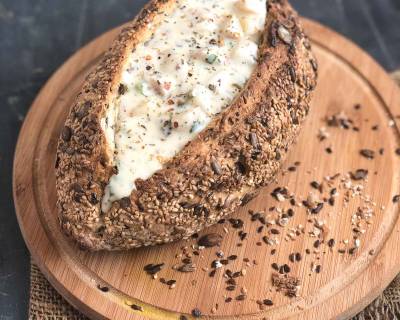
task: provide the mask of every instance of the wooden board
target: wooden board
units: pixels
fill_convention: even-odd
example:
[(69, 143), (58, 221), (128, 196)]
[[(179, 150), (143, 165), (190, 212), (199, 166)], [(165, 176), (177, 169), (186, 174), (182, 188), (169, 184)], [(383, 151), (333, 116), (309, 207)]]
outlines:
[[(376, 297), (400, 270), (400, 228), (398, 204), (392, 202), (393, 196), (400, 193), (400, 157), (394, 153), (399, 144), (399, 133), (395, 117), (400, 111), (400, 94), (394, 82), (370, 57), (344, 38), (322, 26), (306, 20), (305, 26), (314, 44), (314, 49), (319, 61), (319, 83), (313, 102), (310, 116), (296, 146), (292, 149), (277, 182), (264, 190), (259, 197), (235, 214), (244, 221), (243, 232), (249, 233), (244, 241), (239, 241), (238, 232), (227, 223), (214, 226), (203, 233), (215, 232), (225, 235), (220, 248), (205, 249), (192, 258), (197, 267), (194, 273), (181, 273), (172, 269), (173, 265), (180, 263), (179, 254), (185, 246), (190, 254), (195, 239), (162, 246), (119, 253), (89, 253), (80, 250), (60, 233), (57, 220), (54, 168), (57, 139), (68, 111), (85, 76), (98, 60), (116, 34), (117, 30), (106, 33), (78, 52), (59, 69), (43, 89), (35, 101), (22, 128), (15, 156), (14, 175), (14, 195), (17, 214), (23, 235), (34, 259), (51, 283), (71, 304), (94, 319), (179, 319), (181, 314), (189, 315), (194, 308), (199, 308), (205, 317), (213, 319), (344, 319), (358, 312)], [(262, 211), (267, 220), (274, 220), (281, 209), (286, 210), (291, 206), (289, 201), (277, 202), (269, 193), (278, 186), (285, 186), (296, 195), (296, 200), (306, 199), (310, 191), (319, 194), (309, 183), (337, 173), (342, 173), (333, 183), (340, 193), (333, 207), (326, 203), (319, 214), (312, 215), (303, 207), (294, 207), (295, 214), (284, 227), (266, 227), (258, 234), (261, 222), (252, 222), (248, 210)], [(369, 170), (368, 181), (350, 181), (364, 186), (363, 195), (370, 195), (376, 205), (369, 225), (363, 222), (360, 248), (349, 255), (356, 233), (351, 221), (364, 201), (357, 194), (346, 203), (342, 198), (350, 184), (340, 181), (346, 173), (360, 168)], [(272, 286), (271, 277), (276, 271), (271, 267), (271, 263), (287, 264), (291, 267), (290, 275), (300, 278), (301, 286), (298, 297), (288, 298)], [(218, 250), (239, 257), (217, 271), (214, 277), (209, 277), (210, 266)], [(324, 119), (342, 111), (353, 121), (348, 130), (326, 125)], [(236, 291), (227, 291), (223, 273), (228, 269), (235, 271), (246, 269), (246, 275), (238, 277)], [(325, 241), (317, 250), (311, 232), (316, 233), (313, 219), (327, 223), (323, 234)], [(166, 264), (156, 280), (143, 271), (145, 264), (162, 262)], [(295, 235), (296, 241), (290, 240), (291, 228), (303, 225), (306, 232)], [(371, 160), (360, 155), (361, 148), (375, 150), (375, 157)], [(279, 240), (281, 244), (272, 246), (265, 244), (261, 238), (265, 235)], [(271, 299), (275, 305), (260, 309), (256, 299)], [(324, 125), (331, 136), (322, 141), (317, 138), (319, 130)], [(172, 289), (160, 282), (160, 277), (176, 280), (176, 287)], [(289, 262), (289, 254), (298, 252), (303, 256), (300, 262)], [(246, 287), (247, 297), (244, 301), (235, 301), (242, 287)], [(294, 172), (285, 170), (297, 161), (301, 163)], [(336, 244), (330, 249), (327, 241), (336, 238)], [(324, 182), (324, 196), (332, 189)], [(132, 304), (140, 305), (143, 311), (131, 309)], [(273, 228), (279, 229), (280, 235), (270, 235)], [(232, 303), (225, 302), (225, 297), (233, 297)], [(323, 266), (318, 274), (315, 270), (317, 265)], [(382, 156), (377, 151), (381, 148), (385, 149)], [(105, 293), (98, 288), (109, 288)], [(360, 103), (361, 109), (353, 108)], [(270, 207), (279, 208), (270, 212)]]

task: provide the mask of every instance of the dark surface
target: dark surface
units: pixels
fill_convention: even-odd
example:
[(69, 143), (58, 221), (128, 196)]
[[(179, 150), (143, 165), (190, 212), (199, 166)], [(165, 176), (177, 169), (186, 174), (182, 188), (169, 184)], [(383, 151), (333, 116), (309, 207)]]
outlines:
[[(29, 107), (39, 90), (50, 76), (67, 58), (84, 44), (105, 31), (130, 19), (146, 1), (142, 0), (0, 0), (0, 107), (3, 112), (0, 118), (0, 276), (0, 319), (26, 319), (29, 289), (29, 255), (21, 236), (15, 216), (12, 198), (12, 165), (13, 155), (19, 129)], [(293, 5), (304, 15), (319, 21), (352, 39), (372, 55), (388, 70), (392, 70), (400, 66), (400, 0), (292, 0)]]

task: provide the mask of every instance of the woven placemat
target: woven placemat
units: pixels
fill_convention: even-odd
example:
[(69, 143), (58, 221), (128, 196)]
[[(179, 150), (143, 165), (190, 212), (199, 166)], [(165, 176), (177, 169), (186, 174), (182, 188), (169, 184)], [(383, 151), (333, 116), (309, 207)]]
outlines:
[(34, 320), (87, 320), (89, 319), (77, 311), (62, 297), (57, 292), (46, 279), (35, 264), (31, 261), (30, 290), (29, 319)]
[[(46, 279), (35, 264), (31, 262), (30, 292), (29, 319), (34, 320), (90, 320), (70, 306), (66, 300), (59, 295)], [(396, 278), (385, 291), (364, 310), (351, 320), (379, 320), (400, 319), (400, 274)], [(400, 84), (400, 70), (393, 73), (393, 78)]]

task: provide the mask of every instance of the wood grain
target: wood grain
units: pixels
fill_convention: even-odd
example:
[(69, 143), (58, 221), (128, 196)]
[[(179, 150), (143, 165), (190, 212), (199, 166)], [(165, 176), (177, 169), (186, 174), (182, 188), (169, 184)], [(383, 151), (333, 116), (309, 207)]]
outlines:
[[(396, 109), (400, 103), (400, 94), (394, 82), (370, 57), (344, 38), (313, 22), (305, 20), (305, 26), (313, 42), (320, 66), (319, 84), (313, 102), (312, 111), (298, 142), (290, 153), (284, 168), (291, 166), (297, 161), (301, 163), (295, 172), (284, 170), (275, 183), (235, 215), (244, 221), (244, 230), (249, 235), (239, 248), (238, 232), (227, 224), (214, 226), (203, 233), (215, 232), (225, 235), (220, 247), (201, 251), (200, 257), (192, 257), (198, 267), (194, 273), (179, 273), (170, 268), (181, 261), (176, 256), (185, 246), (189, 250), (195, 240), (119, 253), (88, 253), (80, 250), (60, 233), (57, 220), (54, 168), (56, 143), (63, 122), (85, 76), (108, 46), (118, 31), (114, 30), (100, 37), (79, 51), (58, 70), (43, 89), (33, 104), (21, 131), (14, 162), (14, 196), (17, 214), (23, 235), (34, 259), (49, 280), (68, 301), (84, 313), (96, 319), (178, 319), (181, 314), (189, 315), (194, 308), (199, 308), (207, 319), (344, 319), (360, 310), (376, 297), (400, 270), (400, 223), (398, 219), (398, 205), (392, 202), (393, 195), (400, 193), (399, 173), (400, 157), (394, 153), (400, 142), (397, 124), (389, 126), (389, 121), (395, 119)], [(339, 241), (344, 240), (354, 241), (351, 220), (362, 200), (351, 199), (347, 206), (339, 199), (333, 208), (326, 206), (318, 215), (310, 216), (303, 207), (295, 207), (295, 215), (277, 237), (281, 244), (271, 248), (260, 240), (267, 232), (257, 233), (258, 224), (251, 221), (248, 210), (263, 211), (267, 215), (276, 216), (276, 211), (268, 212), (271, 206), (286, 210), (290, 207), (288, 202), (278, 202), (269, 195), (276, 186), (285, 186), (299, 198), (305, 199), (311, 190), (310, 181), (322, 181), (326, 175), (343, 174), (360, 168), (369, 169), (368, 182), (358, 182), (365, 186), (365, 194), (369, 194), (375, 203), (373, 222), (361, 237), (361, 248), (353, 255), (339, 253)], [(291, 299), (272, 288), (271, 276), (274, 272), (270, 265), (274, 263), (291, 265), (291, 275), (298, 277), (302, 283), (299, 296)], [(323, 119), (343, 110), (354, 122), (359, 131), (329, 128), (330, 137), (322, 142), (317, 139), (318, 131), (325, 124)], [(308, 220), (315, 218), (329, 225), (329, 238), (335, 238), (338, 244), (332, 250), (324, 244), (316, 255), (313, 244), (316, 239), (307, 233), (314, 227)], [(218, 271), (213, 279), (201, 268), (209, 268), (218, 250), (237, 255), (238, 259)], [(147, 264), (161, 262), (167, 264), (158, 276), (178, 280), (173, 290), (148, 275), (142, 269)], [(228, 268), (234, 271), (246, 268), (246, 277), (239, 277), (236, 292), (228, 292), (222, 273)], [(290, 229), (300, 225), (306, 226), (306, 232), (293, 241), (285, 240)], [(242, 286), (247, 289), (247, 300), (224, 303), (224, 296), (237, 297)], [(260, 311), (256, 299), (272, 299), (275, 305)], [(376, 150), (376, 157), (372, 161), (359, 155), (361, 149)], [(294, 252), (300, 252), (304, 258), (299, 262), (290, 264), (287, 256)], [(318, 274), (311, 271), (311, 263), (322, 265), (322, 271)], [(140, 305), (144, 311), (132, 310), (131, 304)], [(98, 286), (110, 288), (108, 292), (99, 291)], [(218, 309), (214, 315), (211, 311), (217, 302)], [(359, 111), (353, 107), (357, 104), (363, 106)], [(328, 147), (334, 151), (331, 155), (325, 151)], [(370, 130), (374, 125), (379, 125), (379, 130)], [(380, 148), (384, 149), (384, 155), (377, 153)], [(270, 254), (272, 248), (276, 249), (276, 255)], [(312, 253), (308, 256), (305, 249), (310, 249)]]

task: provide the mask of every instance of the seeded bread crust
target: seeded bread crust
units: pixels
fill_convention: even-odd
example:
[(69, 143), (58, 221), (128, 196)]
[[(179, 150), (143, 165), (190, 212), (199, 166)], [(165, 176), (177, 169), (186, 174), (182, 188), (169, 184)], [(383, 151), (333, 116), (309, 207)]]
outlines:
[(152, 32), (148, 27), (150, 22), (155, 29), (159, 21), (176, 6), (175, 0), (156, 0), (149, 3), (129, 26), (123, 30), (99, 65), (87, 78), (62, 131), (57, 151), (56, 170), (59, 216), (62, 229), (84, 248), (91, 250), (120, 250), (165, 243), (188, 237), (234, 212), (238, 207), (247, 203), (257, 195), (258, 190), (273, 180), (289, 148), (298, 135), (299, 130), (309, 110), (310, 95), (316, 86), (317, 64), (310, 50), (310, 44), (302, 29), (297, 15), (286, 0), (269, 0), (267, 22), (260, 46), (259, 62), (246, 87), (232, 104), (212, 121), (205, 129), (167, 164), (147, 180), (136, 180), (137, 189), (128, 197), (114, 202), (111, 209), (104, 214), (100, 209), (105, 187), (117, 168), (113, 167), (112, 156), (100, 124), (106, 113), (110, 100), (117, 94), (123, 65), (136, 44), (147, 39)]

